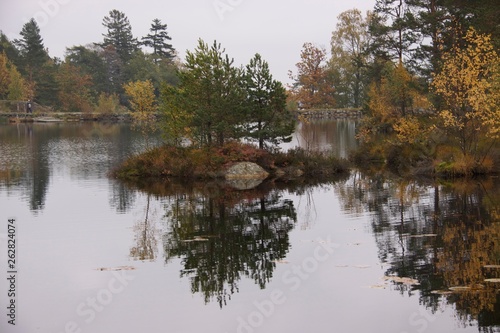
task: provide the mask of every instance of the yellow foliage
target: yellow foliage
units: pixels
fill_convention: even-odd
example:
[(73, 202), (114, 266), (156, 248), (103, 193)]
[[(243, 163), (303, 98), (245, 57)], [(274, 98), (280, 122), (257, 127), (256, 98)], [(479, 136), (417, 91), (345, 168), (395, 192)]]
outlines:
[(399, 119), (393, 126), (395, 131), (397, 135), (398, 141), (402, 143), (416, 143), (425, 141), (430, 133), (434, 128), (434, 126), (428, 127), (422, 125), (416, 117), (412, 116), (410, 116), (403, 118)]
[(133, 111), (132, 114), (134, 125), (140, 127), (143, 135), (146, 139), (146, 145), (148, 145), (148, 134), (157, 130), (156, 121), (156, 116), (155, 112), (157, 111), (156, 101), (154, 91), (154, 87), (151, 80), (143, 81), (138, 80), (134, 82), (130, 82), (124, 85), (125, 92), (130, 98), (130, 104)]
[(441, 96), (445, 104), (445, 108), (440, 115), (443, 121), (444, 127), (452, 131), (462, 132), (468, 130), (467, 126), (473, 126), (469, 130), (476, 131), (485, 129), (485, 133), (492, 138), (497, 138), (500, 133), (500, 115), (498, 110), (500, 94), (498, 79), (500, 58), (494, 49), (489, 36), (478, 33), (471, 27), (463, 39), (468, 46), (464, 49), (457, 44), (443, 56), (444, 63), (440, 73), (434, 75), (434, 79), (432, 85), (436, 93)]

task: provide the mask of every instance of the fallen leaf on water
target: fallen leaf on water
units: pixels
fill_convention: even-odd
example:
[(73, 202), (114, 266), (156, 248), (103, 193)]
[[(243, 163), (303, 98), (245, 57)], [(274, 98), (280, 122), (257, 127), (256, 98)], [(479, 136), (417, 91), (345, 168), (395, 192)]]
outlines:
[(274, 262), (283, 264), (287, 264), (290, 262), (286, 260), (274, 260)]
[(192, 239), (186, 240), (182, 240), (182, 242), (202, 242), (209, 241), (209, 239), (207, 238), (205, 238), (197, 236)]
[(491, 279), (487, 279), (483, 280), (486, 282), (495, 283), (500, 283), (500, 278), (489, 278)]
[(378, 284), (380, 285), (375, 285), (369, 286), (369, 288), (374, 289), (386, 289), (386, 287), (387, 286), (383, 285)]
[(437, 234), (418, 234), (414, 235), (409, 235), (407, 236), (411, 238), (415, 238), (432, 237), (437, 237)]
[(469, 286), (457, 286), (453, 287), (450, 287), (449, 290), (454, 291), (460, 292), (461, 291), (466, 291), (471, 290), (471, 287)]
[(400, 283), (407, 285), (420, 285), (419, 281), (418, 280), (407, 277), (388, 276), (384, 276), (384, 280), (393, 282)]
[(104, 267), (98, 268), (95, 270), (102, 271), (112, 271), (129, 270), (135, 270), (136, 268), (132, 266), (119, 266), (115, 267), (111, 267), (106, 268)]
[(449, 290), (435, 290), (431, 291), (431, 294), (446, 295), (454, 294), (453, 293), (453, 292)]

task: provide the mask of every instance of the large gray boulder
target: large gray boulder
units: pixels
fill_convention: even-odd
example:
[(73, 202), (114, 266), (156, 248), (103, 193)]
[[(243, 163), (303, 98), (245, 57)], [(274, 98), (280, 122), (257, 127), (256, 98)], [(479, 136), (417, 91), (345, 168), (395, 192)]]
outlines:
[(253, 188), (257, 186), (269, 175), (263, 168), (256, 164), (251, 162), (241, 162), (234, 165), (227, 170), (225, 177), (229, 185), (236, 189), (243, 190), (249, 189)]
[(239, 162), (230, 167), (226, 172), (225, 177), (227, 180), (242, 179), (262, 180), (268, 177), (270, 175), (264, 169), (255, 163), (249, 162)]

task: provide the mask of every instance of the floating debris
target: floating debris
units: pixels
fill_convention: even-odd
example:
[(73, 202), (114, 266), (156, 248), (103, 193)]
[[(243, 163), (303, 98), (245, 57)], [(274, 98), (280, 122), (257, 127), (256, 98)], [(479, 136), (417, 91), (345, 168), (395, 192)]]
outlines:
[(384, 276), (383, 280), (390, 281), (397, 283), (401, 283), (407, 285), (420, 285), (419, 281), (418, 280), (407, 277), (388, 276)]
[(205, 242), (210, 240), (207, 238), (202, 237), (198, 236), (197, 236), (192, 239), (184, 240), (181, 241), (186, 243), (190, 242)]
[(337, 265), (334, 267), (345, 268), (350, 267), (347, 265)]
[(412, 238), (417, 238), (432, 237), (436, 237), (439, 235), (435, 234), (416, 234), (414, 235), (407, 235), (407, 237)]
[(98, 268), (95, 270), (102, 271), (113, 271), (130, 270), (135, 270), (136, 268), (132, 266), (119, 266), (115, 267), (111, 267), (106, 268), (104, 267)]
[(379, 284), (377, 285), (373, 285), (369, 286), (369, 288), (374, 289), (386, 289), (386, 285)]
[(455, 292), (468, 291), (470, 290), (473, 289), (469, 286), (457, 286), (453, 287), (451, 287), (448, 289)]
[(495, 283), (500, 283), (500, 278), (491, 278), (483, 280), (486, 282)]
[(366, 269), (372, 267), (369, 265), (356, 265), (352, 267), (355, 267), (353, 268)]
[(275, 263), (284, 264), (289, 264), (289, 261), (285, 260), (281, 260), (282, 259), (278, 260), (274, 260)]
[(431, 294), (446, 295), (454, 294), (453, 293), (453, 292), (449, 290), (435, 290), (431, 291)]
[(484, 265), (483, 268), (494, 269), (500, 269), (500, 265)]

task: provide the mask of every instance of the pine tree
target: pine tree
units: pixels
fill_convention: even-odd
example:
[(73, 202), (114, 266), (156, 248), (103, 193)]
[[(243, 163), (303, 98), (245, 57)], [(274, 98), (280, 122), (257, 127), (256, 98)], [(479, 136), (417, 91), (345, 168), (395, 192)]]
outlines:
[(286, 109), (286, 93), (285, 89), (279, 81), (274, 80), (270, 72), (268, 64), (258, 53), (250, 61), (246, 68), (245, 79), (248, 103), (248, 118), (245, 125), (246, 131), (245, 136), (258, 142), (260, 150), (264, 148), (266, 142), (276, 145), (282, 142), (286, 142), (290, 141), (295, 125), (293, 117)]
[(127, 17), (124, 13), (117, 10), (110, 10), (109, 16), (105, 16), (102, 25), (107, 28), (107, 34), (103, 34), (104, 42), (100, 45), (104, 48), (111, 45), (115, 48), (120, 57), (120, 58), (125, 64), (131, 57), (133, 52), (137, 49), (138, 43), (137, 39), (133, 37), (130, 23)]
[(20, 33), (22, 38), (14, 42), (19, 48), (21, 55), (24, 72), (29, 75), (31, 81), (32, 80), (35, 72), (40, 69), (49, 58), (43, 44), (43, 40), (40, 34), (40, 30), (36, 22), (33, 18), (24, 25)]
[(153, 54), (155, 57), (155, 63), (161, 58), (171, 59), (175, 57), (175, 49), (166, 41), (170, 41), (171, 39), (167, 32), (167, 24), (162, 24), (159, 19), (154, 19), (150, 29), (151, 34), (149, 34), (142, 38), (142, 44), (148, 47), (153, 48)]

